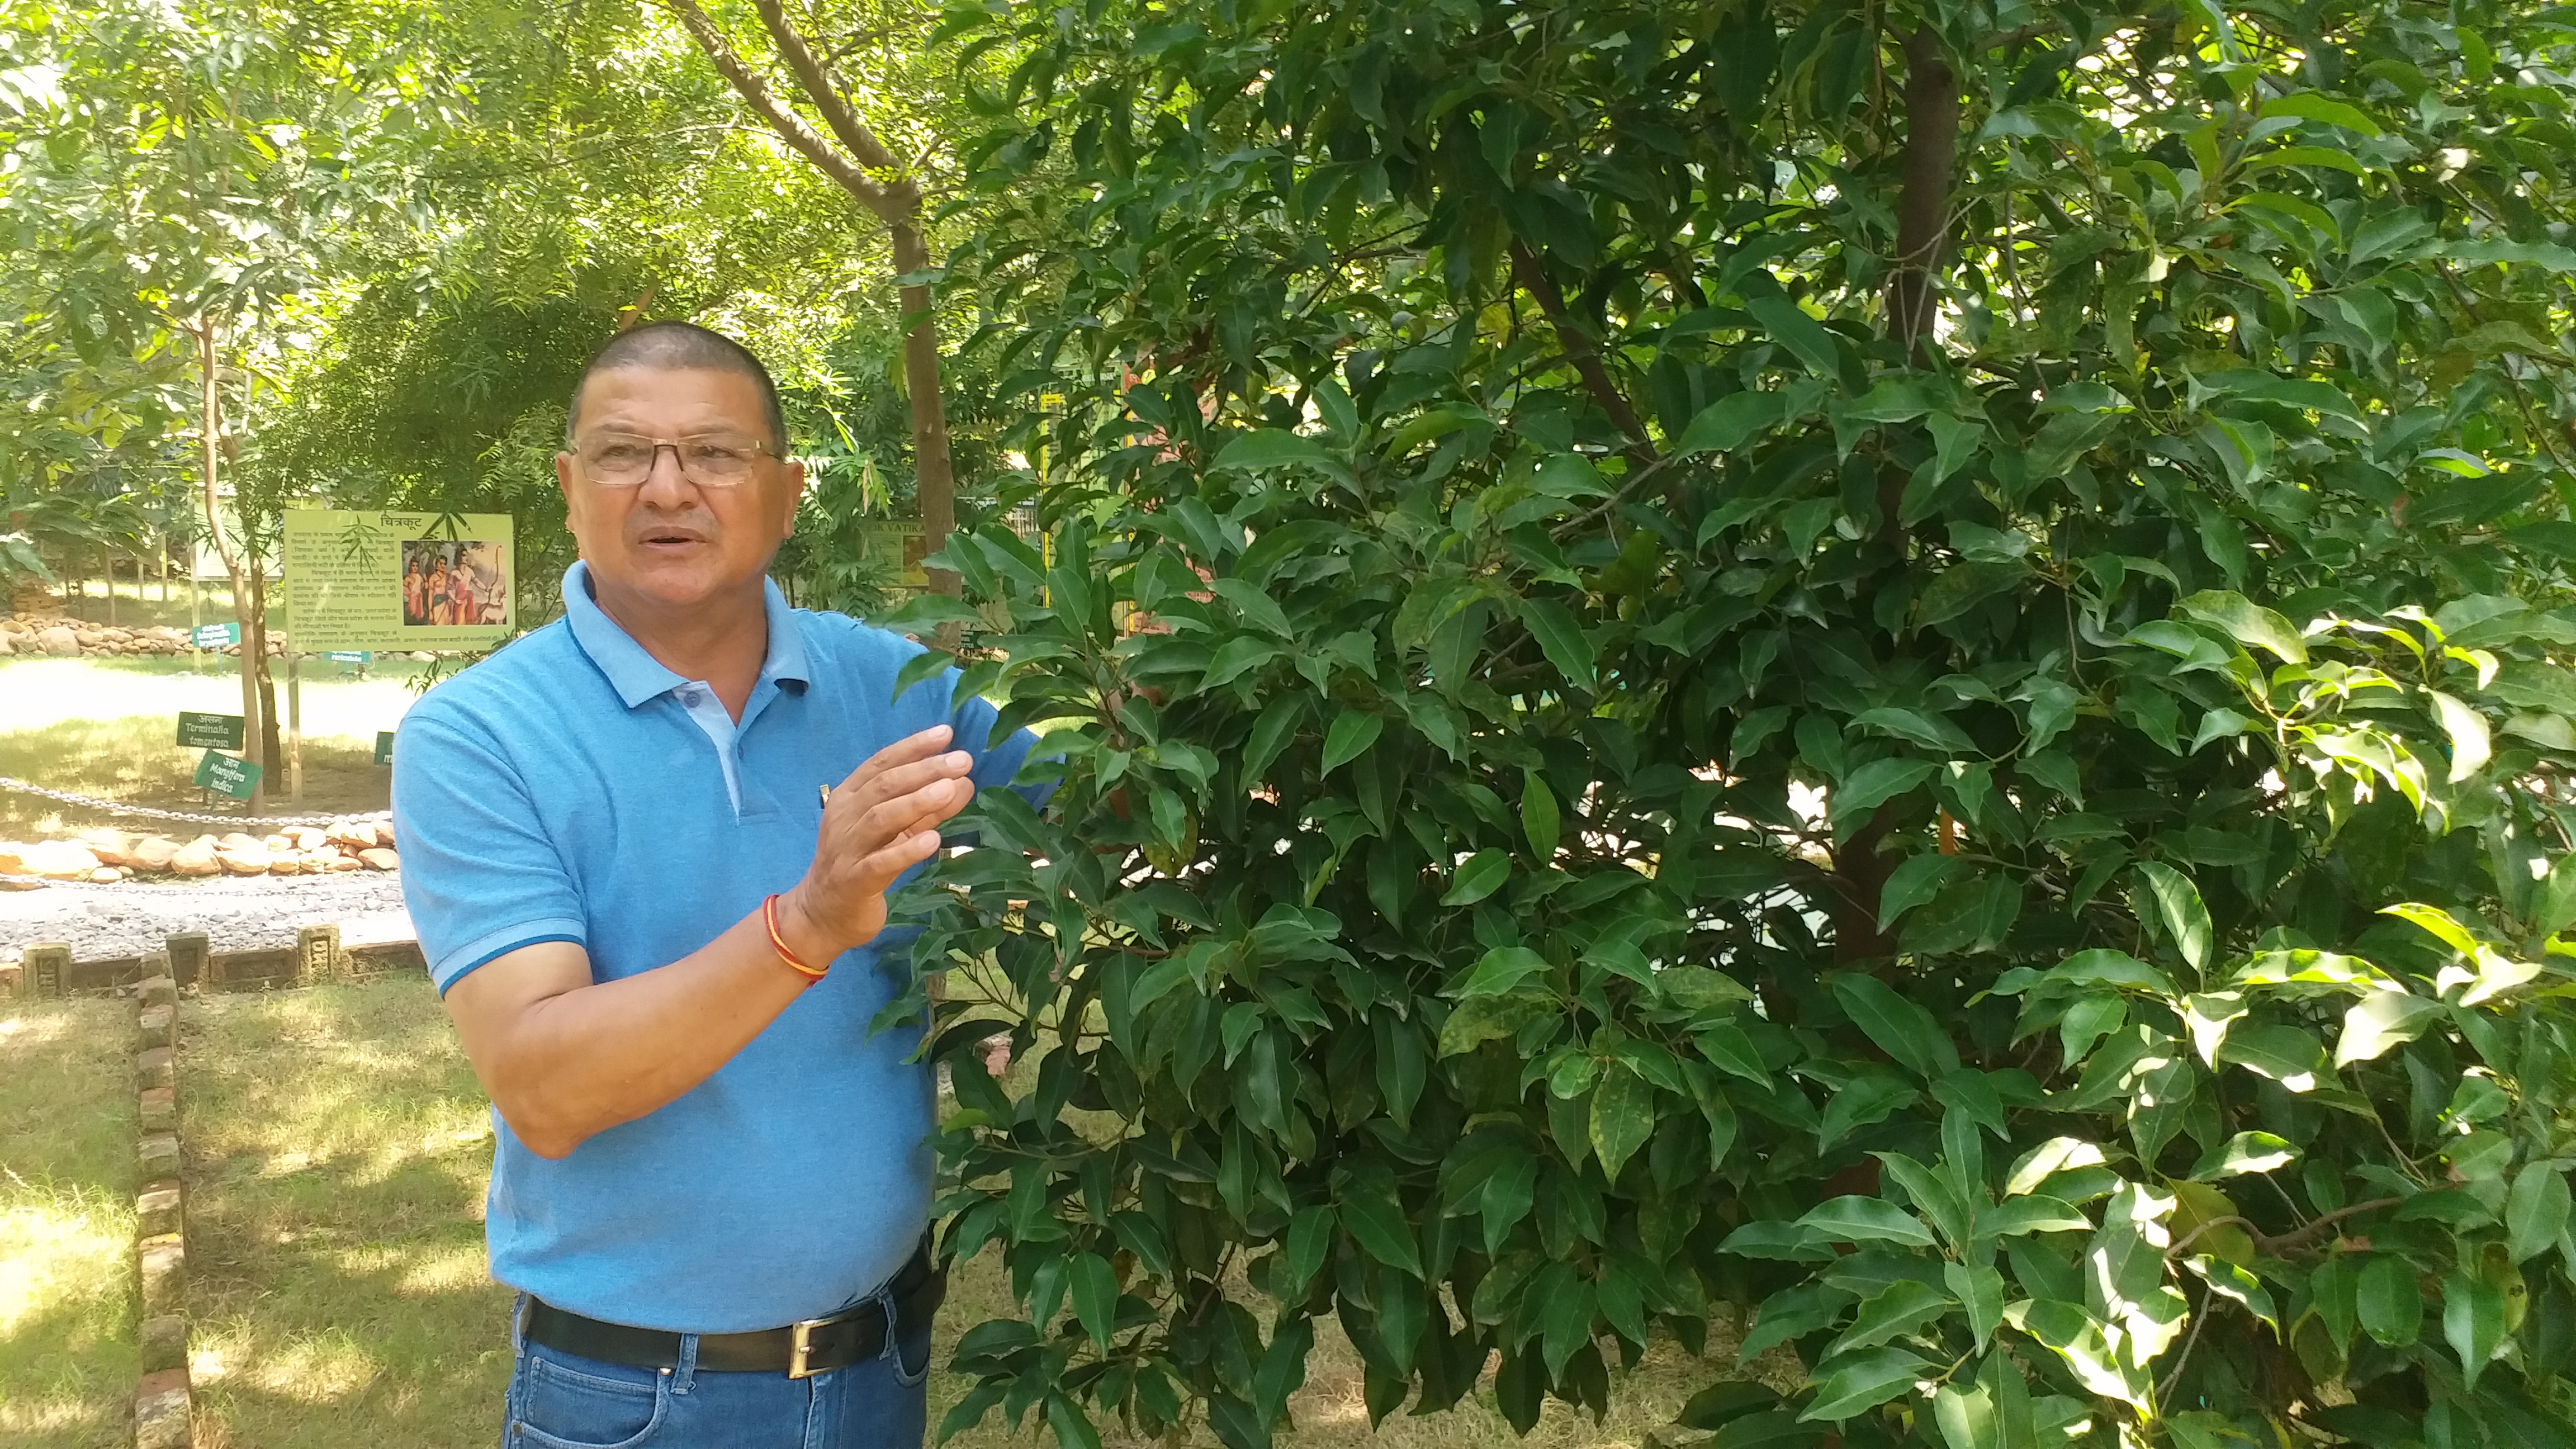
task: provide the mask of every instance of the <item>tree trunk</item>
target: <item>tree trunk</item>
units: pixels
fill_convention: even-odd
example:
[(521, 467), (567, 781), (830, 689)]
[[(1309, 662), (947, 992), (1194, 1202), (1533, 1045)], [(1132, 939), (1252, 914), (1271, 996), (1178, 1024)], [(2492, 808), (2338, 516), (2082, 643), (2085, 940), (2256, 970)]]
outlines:
[[(923, 529), (925, 553), (935, 554), (942, 550), (954, 525), (953, 470), (942, 388), (939, 347), (930, 287), (916, 282), (899, 288), (899, 304), (907, 323), (904, 342), (905, 371), (916, 458), (917, 499)], [(895, 270), (899, 278), (926, 271), (931, 263), (917, 214), (888, 222)], [(959, 577), (949, 570), (928, 570), (928, 585), (933, 592), (955, 595), (960, 591)]]
[[(1959, 81), (1942, 54), (1939, 36), (1925, 27), (1905, 38), (1908, 69), (1904, 93), (1906, 134), (1898, 212), (1898, 250), (1887, 293), (1888, 333), (1923, 367), (1932, 361), (1937, 274), (1947, 237), (1961, 106)], [(1885, 804), (1835, 851), (1836, 894), (1832, 907), (1837, 963), (1855, 964), (1894, 955), (1898, 943), (1877, 928), (1883, 888), (1897, 861), (1879, 851), (1892, 826), (1895, 802)], [(1908, 472), (1888, 465), (1878, 483), (1879, 537), (1892, 546), (1885, 566), (1899, 568), (1909, 551), (1909, 535), (1900, 515)]]
[[(201, 500), (212, 539), (229, 577), (237, 618), (244, 621), (240, 673), (245, 725), (245, 742), (264, 738), (262, 700), (257, 681), (260, 673), (252, 646), (252, 602), (239, 556), (221, 521), (217, 476), (221, 426), (216, 330), (212, 319), (201, 319), (194, 330), (198, 341), (201, 372)], [(247, 807), (252, 815), (260, 811), (264, 793), (263, 785), (255, 785)]]
[(280, 774), (284, 760), (279, 725), (274, 678), (269, 666), (268, 637), (265, 614), (265, 562), (253, 554), (249, 576), (251, 592), (251, 610), (244, 623), (243, 658), (255, 669), (260, 707), (259, 749), (264, 781)]

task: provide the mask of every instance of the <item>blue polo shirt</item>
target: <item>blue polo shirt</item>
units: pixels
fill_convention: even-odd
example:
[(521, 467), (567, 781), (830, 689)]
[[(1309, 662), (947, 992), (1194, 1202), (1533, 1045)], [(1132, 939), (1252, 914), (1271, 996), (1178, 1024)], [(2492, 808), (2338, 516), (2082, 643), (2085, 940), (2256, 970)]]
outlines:
[[(405, 899), (439, 991), (503, 953), (541, 941), (578, 942), (600, 982), (645, 973), (695, 951), (802, 877), (812, 860), (821, 812), (818, 786), (838, 783), (884, 745), (944, 721), (976, 759), (978, 787), (1010, 784), (1030, 748), (1026, 733), (988, 746), (994, 711), (978, 697), (951, 702), (954, 671), (892, 697), (897, 674), (921, 646), (843, 616), (789, 609), (774, 583), (767, 587), (768, 655), (738, 724), (703, 685), (664, 668), (598, 608), (580, 563), (564, 579), (565, 615), (427, 692), (401, 723), (392, 789)], [(846, 956), (705, 1083), (648, 1116), (595, 1135), (557, 1162), (531, 1153), (498, 1116), (486, 1228), (494, 1277), (564, 1309), (607, 1321), (684, 1332), (750, 1331), (834, 1312), (875, 1291), (911, 1254), (929, 1219), (935, 1087), (929, 1067), (908, 1062), (918, 1031), (869, 1032), (870, 1019), (899, 990), (910, 934), (892, 931)]]

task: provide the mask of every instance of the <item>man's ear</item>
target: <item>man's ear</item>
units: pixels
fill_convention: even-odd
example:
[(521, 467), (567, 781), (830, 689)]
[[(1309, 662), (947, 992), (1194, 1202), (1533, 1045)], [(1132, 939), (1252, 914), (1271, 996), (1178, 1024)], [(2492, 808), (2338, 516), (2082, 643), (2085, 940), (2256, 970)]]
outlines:
[(792, 534), (798, 507), (809, 480), (805, 467), (801, 462), (791, 460), (784, 463), (787, 485), (782, 516), (780, 524), (782, 541)]

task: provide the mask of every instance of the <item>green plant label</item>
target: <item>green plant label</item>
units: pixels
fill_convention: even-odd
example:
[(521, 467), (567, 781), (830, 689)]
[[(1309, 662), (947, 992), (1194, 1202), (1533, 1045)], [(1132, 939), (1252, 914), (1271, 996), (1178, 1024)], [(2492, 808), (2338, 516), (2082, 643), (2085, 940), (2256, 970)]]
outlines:
[(192, 647), (198, 649), (215, 649), (237, 644), (240, 636), (240, 625), (236, 622), (195, 626), (191, 639)]
[(256, 789), (262, 772), (261, 765), (209, 749), (201, 758), (194, 774), (194, 783), (200, 788), (224, 794), (238, 800), (248, 800)]
[(372, 651), (361, 650), (355, 651), (335, 650), (322, 652), (321, 658), (330, 662), (363, 666), (370, 664), (372, 660)]
[(379, 731), (375, 738), (374, 761), (377, 765), (390, 766), (393, 758), (395, 731)]
[(244, 746), (245, 717), (235, 714), (206, 713), (181, 711), (178, 716), (176, 744), (185, 747), (213, 750), (241, 750)]

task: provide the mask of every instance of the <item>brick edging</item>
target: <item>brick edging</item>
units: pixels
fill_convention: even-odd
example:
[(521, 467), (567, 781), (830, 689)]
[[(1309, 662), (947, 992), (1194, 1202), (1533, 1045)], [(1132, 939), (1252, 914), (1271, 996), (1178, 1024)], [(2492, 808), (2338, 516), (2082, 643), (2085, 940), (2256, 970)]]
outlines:
[(192, 1403), (185, 1310), (185, 1219), (177, 1096), (178, 994), (167, 952), (144, 958), (144, 978), (137, 986), (139, 1126), (138, 1152), (143, 1181), (137, 1197), (137, 1263), (141, 1294), (140, 1371), (135, 1403), (135, 1449), (188, 1449), (192, 1441)]

